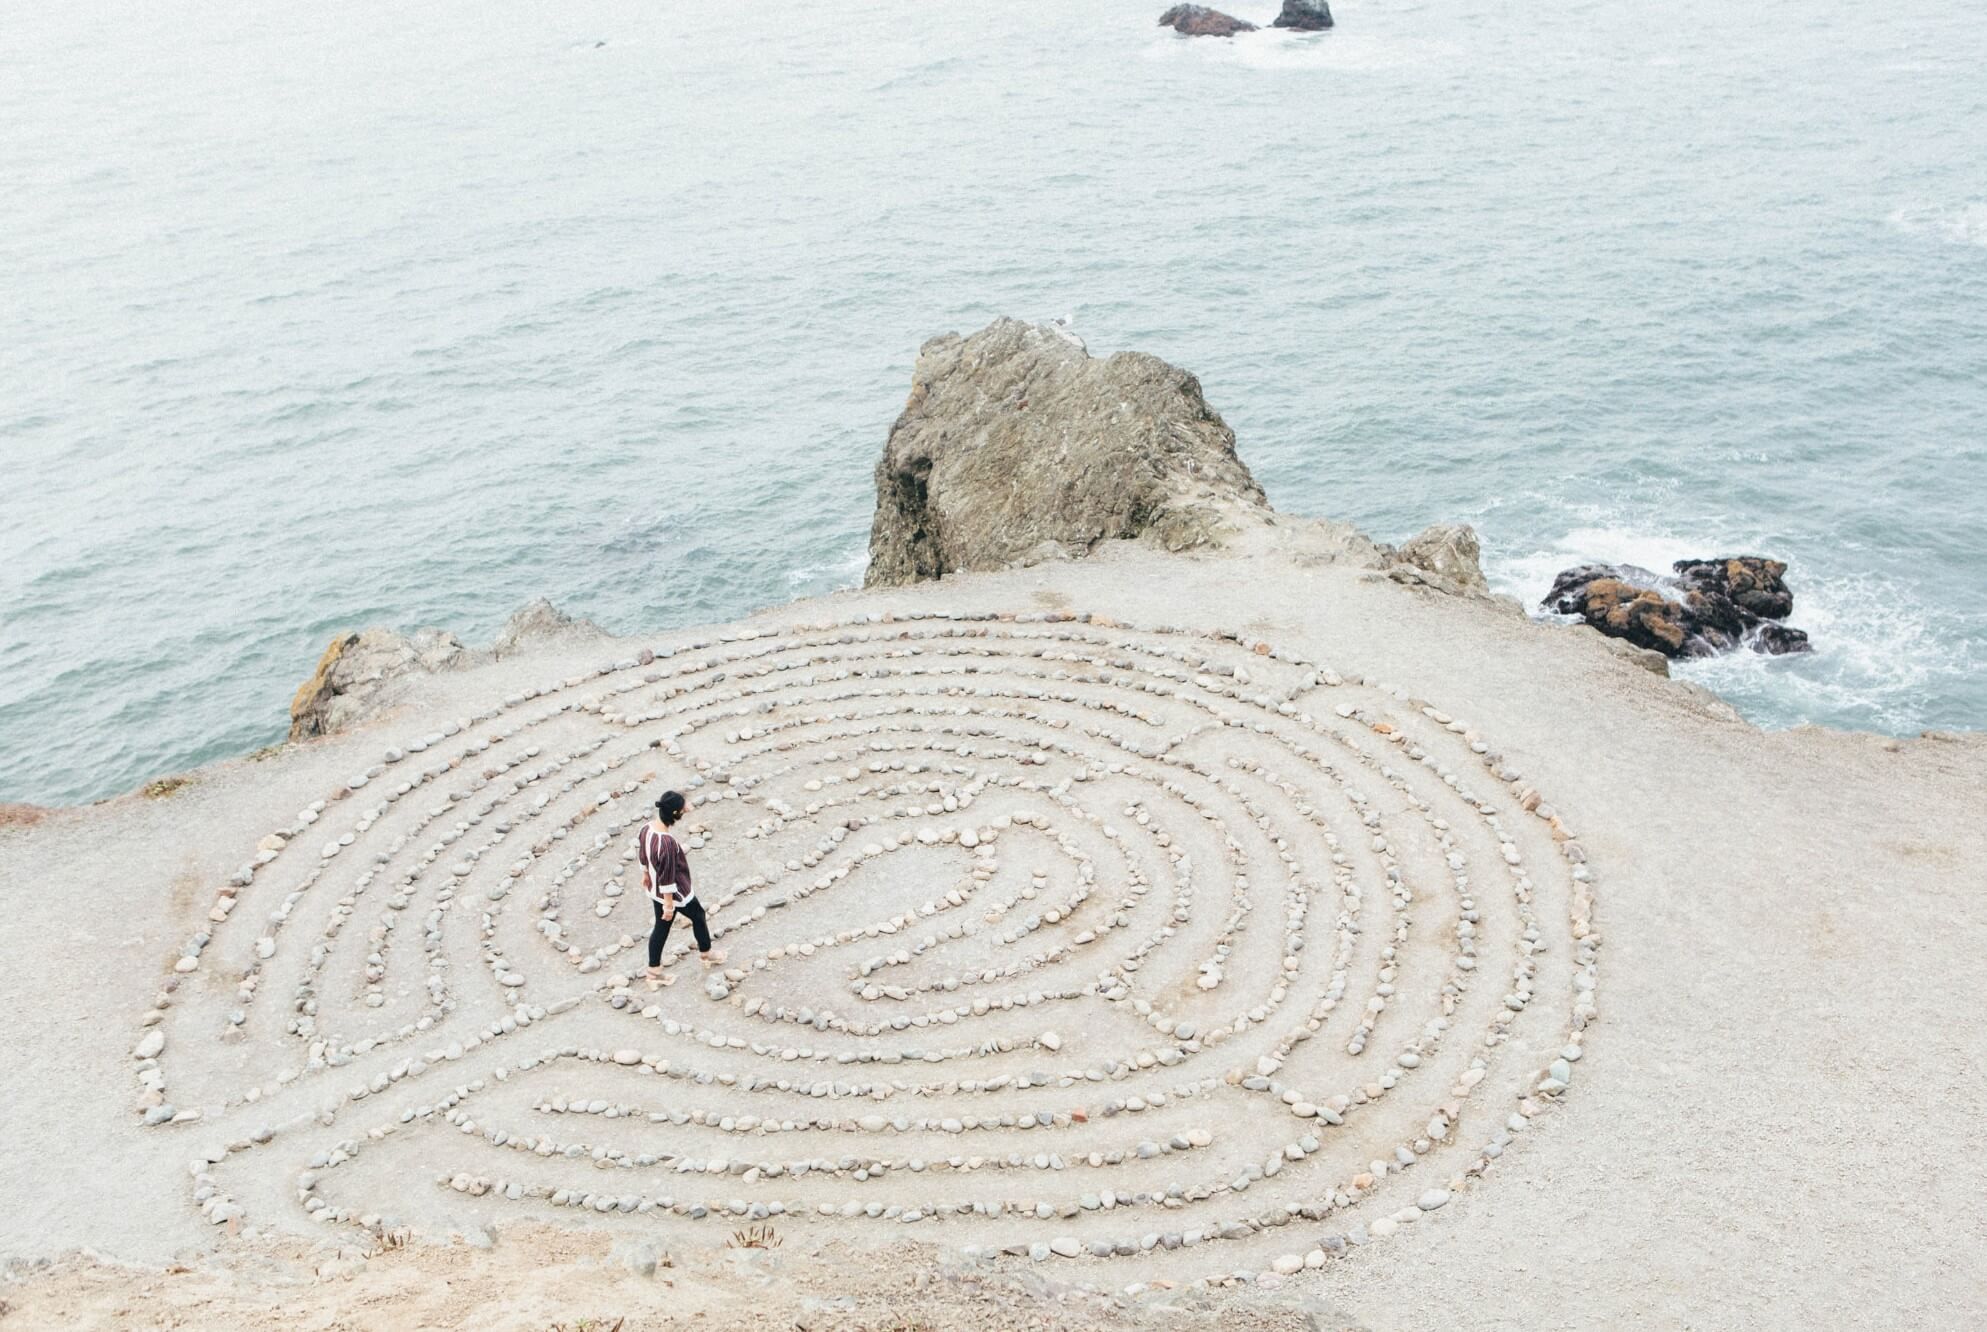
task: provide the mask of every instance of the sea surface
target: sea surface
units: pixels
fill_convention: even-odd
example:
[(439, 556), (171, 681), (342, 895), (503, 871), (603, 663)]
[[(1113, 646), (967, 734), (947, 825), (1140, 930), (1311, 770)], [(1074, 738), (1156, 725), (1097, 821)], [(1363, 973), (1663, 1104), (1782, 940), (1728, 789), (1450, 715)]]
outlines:
[[(878, 457), (922, 339), (1005, 315), (1070, 318), (1094, 352), (1146, 349), (1195, 371), (1278, 509), (1345, 518), (1390, 541), (1445, 519), (1476, 523), (1496, 585), (1535, 602), (1557, 569), (1584, 560), (1759, 552), (1785, 559), (1812, 657), (1736, 657), (1684, 668), (1758, 721), (1906, 732), (1987, 726), (1987, 10), (1965, 0), (1674, 0), (1671, 4), (1338, 0), (1333, 33), (1188, 40), (1153, 26), (1163, 0), (781, 4), (485, 1), (308, 6), (72, 0), (8, 11), (0, 57), (0, 799), (77, 802), (281, 738), (290, 695), (336, 629), (441, 624), (478, 643), (535, 595), (622, 632), (716, 620), (860, 579)], [(1272, 0), (1235, 0), (1231, 11), (1267, 23)]]

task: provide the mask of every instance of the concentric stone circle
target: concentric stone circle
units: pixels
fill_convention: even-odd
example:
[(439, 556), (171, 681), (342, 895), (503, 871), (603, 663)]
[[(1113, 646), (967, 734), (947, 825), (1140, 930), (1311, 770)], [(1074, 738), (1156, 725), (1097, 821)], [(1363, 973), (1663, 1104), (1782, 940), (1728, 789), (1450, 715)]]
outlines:
[[(1471, 1189), (1571, 1082), (1595, 1008), (1594, 876), (1579, 840), (1488, 740), (1427, 702), (1246, 636), (1130, 626), (1096, 615), (903, 613), (730, 632), (553, 682), (400, 745), (264, 839), (181, 952), (133, 1047), (142, 1120), (188, 1134), (193, 1202), (215, 1223), (446, 1230), (566, 1217), (695, 1245), (750, 1223), (877, 1244), (913, 1237), (989, 1258), (1098, 1261), (1077, 1278), (1288, 1276), (1413, 1225)], [(726, 962), (706, 972), (677, 930), (660, 993), (639, 981), (650, 912), (632, 867), (632, 831), (668, 785), (692, 796), (684, 837)]]

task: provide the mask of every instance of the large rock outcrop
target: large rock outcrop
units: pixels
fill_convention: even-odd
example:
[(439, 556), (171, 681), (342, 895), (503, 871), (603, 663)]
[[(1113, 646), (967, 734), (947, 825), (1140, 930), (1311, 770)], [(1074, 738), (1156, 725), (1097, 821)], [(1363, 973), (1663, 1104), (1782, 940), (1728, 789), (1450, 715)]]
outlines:
[(1228, 37), (1240, 32), (1257, 31), (1256, 25), (1198, 4), (1179, 4), (1170, 8), (1161, 15), (1158, 21), (1159, 26), (1170, 26), (1183, 35)]
[(1676, 561), (1668, 578), (1634, 566), (1587, 565), (1566, 570), (1557, 577), (1543, 604), (1559, 613), (1577, 615), (1602, 632), (1673, 658), (1707, 656), (1744, 647), (1774, 655), (1811, 650), (1806, 633), (1780, 623), (1793, 609), (1793, 595), (1784, 582), (1785, 563), (1754, 556)]
[(1334, 21), (1326, 0), (1284, 0), (1282, 10), (1270, 26), (1298, 31), (1318, 31), (1333, 28)]
[(314, 675), (299, 688), (292, 701), (289, 741), (331, 734), (367, 720), (391, 704), (399, 681), (505, 658), (527, 645), (557, 638), (581, 639), (605, 634), (596, 624), (561, 613), (549, 600), (538, 599), (513, 614), (490, 649), (469, 649), (454, 634), (435, 628), (420, 628), (409, 634), (380, 626), (334, 636), (321, 658)]
[(1175, 551), (1216, 543), (1243, 527), (1275, 521), (1262, 491), (1236, 452), (1234, 434), (1206, 401), (1194, 375), (1147, 354), (1127, 352), (1096, 359), (1066, 330), (1003, 318), (967, 338), (950, 333), (921, 347), (906, 408), (893, 426), (875, 474), (877, 497), (865, 586), (908, 584), (958, 571), (986, 570), (1084, 555), (1106, 539), (1141, 538)]

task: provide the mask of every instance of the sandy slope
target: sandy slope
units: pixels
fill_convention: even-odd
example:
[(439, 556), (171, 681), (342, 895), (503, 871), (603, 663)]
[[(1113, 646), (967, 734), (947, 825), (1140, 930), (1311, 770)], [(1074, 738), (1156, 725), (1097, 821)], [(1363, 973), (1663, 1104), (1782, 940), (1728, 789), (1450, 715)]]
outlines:
[[(779, 624), (886, 609), (1082, 609), (1137, 623), (1232, 629), (1398, 685), (1479, 725), (1576, 828), (1602, 879), (1603, 999), (1572, 1089), (1473, 1187), (1406, 1234), (1345, 1253), (1253, 1301), (1313, 1301), (1374, 1328), (1693, 1327), (1811, 1328), (1872, 1316), (1893, 1327), (1972, 1327), (1987, 1319), (1987, 1172), (1973, 1139), (1987, 1100), (1986, 1049), (1969, 1019), (1987, 1004), (1987, 743), (1979, 736), (1902, 742), (1808, 729), (1767, 736), (1612, 655), (1590, 633), (1535, 626), (1496, 604), (1445, 598), (1308, 558), (1301, 525), (1284, 524), (1249, 552), (1190, 559), (1119, 546), (1089, 561), (772, 609), (754, 623)], [(230, 1242), (189, 1201), (187, 1156), (245, 1126), (136, 1126), (131, 1050), (166, 963), (258, 837), (428, 723), (594, 663), (628, 647), (530, 655), (423, 684), (407, 711), (357, 733), (211, 769), (166, 800), (130, 797), (0, 833), (3, 1130), (0, 1153), (0, 1255), (19, 1260), (79, 1250), (148, 1265), (218, 1249), (244, 1267), (248, 1302), (284, 1251), (294, 1280), (324, 1258), (293, 1247), (318, 1238), (284, 1179), (239, 1177), (254, 1243)], [(553, 1240), (505, 1224), (492, 1257), (460, 1250), (385, 1257), (330, 1285), (284, 1288), (300, 1326), (409, 1326), (454, 1324), (395, 1264), (501, 1296), (518, 1273), (568, 1258)], [(159, 1283), (70, 1268), (0, 1292), (16, 1309), (0, 1326), (164, 1326)], [(755, 1310), (892, 1271), (890, 1230), (801, 1226), (779, 1255), (786, 1276)], [(1091, 1259), (1000, 1266), (1113, 1289), (1166, 1274), (1156, 1261)], [(411, 1219), (446, 1218), (425, 1178), (408, 1177)], [(933, 1306), (932, 1320), (1005, 1324), (963, 1299)], [(737, 1288), (714, 1276), (697, 1301), (734, 1299)], [(626, 1296), (625, 1275), (598, 1275), (603, 1295)], [(576, 1209), (530, 1216), (580, 1226)], [(845, 1241), (859, 1257), (809, 1256)], [(196, 1322), (238, 1317), (218, 1303)]]

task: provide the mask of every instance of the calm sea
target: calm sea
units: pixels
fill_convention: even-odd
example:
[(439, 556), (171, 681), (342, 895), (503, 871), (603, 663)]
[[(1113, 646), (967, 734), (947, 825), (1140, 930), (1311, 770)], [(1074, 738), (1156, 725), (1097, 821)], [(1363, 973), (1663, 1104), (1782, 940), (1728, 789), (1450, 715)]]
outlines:
[[(1669, 4), (1339, 0), (1332, 34), (1189, 41), (1153, 27), (1161, 1), (467, 4), (66, 3), (11, 8), (0, 50), (0, 799), (74, 802), (281, 737), (289, 694), (339, 627), (442, 624), (477, 642), (536, 594), (623, 632), (720, 618), (859, 579), (877, 457), (921, 339), (996, 316), (1071, 317), (1094, 351), (1148, 349), (1197, 372), (1278, 508), (1345, 518), (1392, 540), (1439, 519), (1475, 522), (1499, 586), (1534, 598), (1571, 561), (1759, 551), (1787, 559), (1812, 658), (1713, 662), (1690, 670), (1757, 720), (1899, 731), (1987, 725), (1987, 13), (1965, 0), (1677, 0)], [(1228, 6), (1266, 23), (1271, 0)]]

